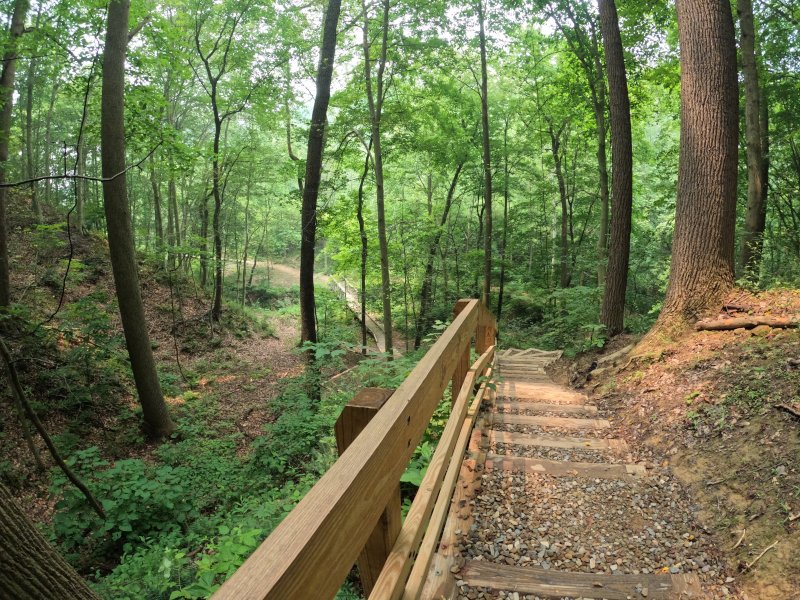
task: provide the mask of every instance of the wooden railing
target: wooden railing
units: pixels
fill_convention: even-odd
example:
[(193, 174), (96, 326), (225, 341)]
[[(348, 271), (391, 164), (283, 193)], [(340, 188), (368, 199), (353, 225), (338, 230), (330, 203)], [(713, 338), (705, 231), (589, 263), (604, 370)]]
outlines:
[[(353, 565), (358, 560), (364, 587), (370, 599), (418, 599), (446, 517), (474, 420), (487, 387), (481, 383), (476, 394), (475, 387), (492, 362), (497, 328), (494, 316), (477, 300), (460, 300), (455, 307), (453, 321), (404, 381), (392, 394), (348, 406), (336, 426), (341, 456), (305, 497), (213, 597), (218, 600), (228, 599), (321, 600), (334, 597)], [(422, 483), (401, 528), (398, 483), (450, 381), (453, 392), (452, 411)], [(469, 360), (473, 341), (480, 357), (470, 369)]]

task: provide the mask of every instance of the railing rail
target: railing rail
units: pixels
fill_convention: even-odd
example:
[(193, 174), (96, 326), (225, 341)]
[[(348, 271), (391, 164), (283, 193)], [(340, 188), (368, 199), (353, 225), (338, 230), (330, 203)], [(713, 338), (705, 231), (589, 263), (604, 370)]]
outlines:
[[(455, 480), (450, 468), (463, 453), (463, 430), (475, 384), (493, 357), (496, 323), (492, 314), (476, 300), (461, 300), (456, 304), (454, 320), (328, 471), (285, 519), (221, 588), (213, 598), (242, 600), (259, 599), (289, 600), (333, 598), (370, 537), (387, 505), (395, 496), (398, 482), (440, 401), (449, 381), (453, 384), (453, 410), (422, 486), (370, 598), (399, 598), (402, 594), (419, 545), (432, 514), (439, 520), (443, 499), (436, 499), (446, 493), (448, 502)], [(469, 370), (469, 357), (473, 338), (480, 360)], [(431, 544), (426, 534), (422, 544)]]

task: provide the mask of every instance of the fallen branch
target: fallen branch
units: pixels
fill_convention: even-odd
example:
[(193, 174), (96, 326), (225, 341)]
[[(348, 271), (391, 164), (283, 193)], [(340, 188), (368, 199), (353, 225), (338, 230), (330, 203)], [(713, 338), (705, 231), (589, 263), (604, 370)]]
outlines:
[(699, 331), (716, 331), (733, 330), (741, 328), (750, 329), (763, 325), (778, 328), (792, 328), (800, 326), (800, 318), (796, 317), (781, 317), (759, 316), (754, 316), (750, 317), (740, 317), (725, 319), (719, 319), (698, 321), (695, 325), (695, 329)]
[(731, 550), (734, 550), (740, 546), (744, 539), (746, 533), (746, 529), (743, 529), (740, 538), (732, 548)]
[(789, 413), (795, 417), (800, 419), (800, 411), (788, 405), (784, 404), (780, 404), (773, 407), (779, 410), (782, 410)]
[(777, 539), (775, 542), (766, 548), (751, 562), (746, 565), (742, 571), (745, 572), (751, 568), (770, 550), (777, 546), (778, 542)]
[(13, 390), (18, 403), (23, 407), (26, 414), (45, 443), (53, 459), (72, 483), (81, 491), (93, 508), (101, 518), (105, 519), (105, 514), (101, 506), (86, 486), (65, 463), (38, 417), (26, 399), (13, 361), (9, 349), (4, 340), (0, 336), (0, 354), (6, 365)]

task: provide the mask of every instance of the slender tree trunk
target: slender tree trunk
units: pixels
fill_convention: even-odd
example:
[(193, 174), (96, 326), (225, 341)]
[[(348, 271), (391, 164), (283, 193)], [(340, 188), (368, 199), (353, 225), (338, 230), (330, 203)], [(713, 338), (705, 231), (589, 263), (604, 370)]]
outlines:
[(595, 80), (593, 94), (593, 107), (595, 115), (597, 143), (597, 157), (599, 181), (600, 207), (600, 221), (597, 244), (597, 255), (598, 265), (597, 270), (598, 286), (604, 286), (607, 274), (609, 220), (609, 179), (607, 161), (606, 136), (606, 98), (603, 74), (599, 51), (595, 50), (593, 57), (595, 72)]
[(375, 178), (378, 230), (382, 287), (382, 294), (384, 339), (387, 356), (391, 360), (393, 353), (393, 344), (391, 302), (391, 284), (389, 270), (388, 247), (385, 216), (383, 159), (381, 145), (381, 123), (384, 94), (384, 75), (387, 59), (390, 0), (382, 0), (382, 37), (376, 84), (376, 91), (373, 95), (372, 83), (369, 32), (369, 22), (366, 1), (362, 0), (363, 24), (363, 45), (366, 90), (371, 120), (371, 134), (374, 151), (373, 161)]
[(499, 323), (501, 317), (503, 304), (506, 269), (507, 236), (508, 228), (509, 186), (508, 143), (508, 136), (509, 120), (507, 115), (505, 122), (503, 142), (503, 154), (504, 162), (503, 166), (504, 172), (504, 186), (503, 221), (502, 244), (500, 250), (501, 267), (496, 318)]
[(430, 244), (420, 294), (420, 306), (414, 342), (414, 349), (419, 348), (423, 336), (428, 333), (432, 324), (432, 299), (434, 262), (453, 202), (458, 181), (464, 165), (462, 160), (457, 166), (449, 187), (439, 226)]
[[(9, 141), (11, 133), (11, 122), (13, 103), (14, 83), (17, 59), (17, 45), (19, 37), (23, 34), (25, 17), (28, 9), (28, 0), (15, 0), (6, 48), (0, 73), (0, 183), (6, 183), (6, 172), (9, 155)], [(10, 273), (7, 240), (7, 219), (6, 215), (7, 195), (7, 188), (0, 187), (0, 308), (10, 306)]]
[(103, 192), (111, 262), (123, 328), (139, 399), (142, 406), (145, 428), (148, 434), (154, 437), (162, 437), (170, 434), (175, 428), (164, 401), (152, 353), (140, 290), (132, 231), (125, 175), (117, 176), (126, 169), (124, 114), (124, 69), (128, 30), (129, 0), (114, 0), (108, 6), (107, 31), (103, 61), (101, 120), (102, 175), (109, 180), (103, 182)]
[(733, 263), (737, 176), (738, 99), (735, 36), (730, 5), (723, 0), (677, 0), (680, 47), (681, 79), (681, 134), (677, 202), (670, 277), (663, 309), (655, 327), (655, 331), (677, 329), (698, 319), (705, 311), (717, 307), (734, 283)]
[(560, 147), (561, 143), (560, 137), (564, 127), (555, 132), (551, 123), (550, 127), (551, 149), (555, 165), (555, 169), (559, 192), (560, 206), (561, 207), (559, 257), (558, 267), (559, 277), (559, 285), (562, 289), (568, 287), (570, 282), (569, 261), (569, 238), (568, 234), (569, 226), (569, 211), (566, 184), (563, 172), (562, 161), (562, 155)]
[(222, 202), (222, 193), (220, 185), (220, 166), (219, 162), (220, 140), (222, 121), (219, 119), (215, 96), (212, 102), (214, 104), (215, 124), (212, 167), (212, 194), (214, 201), (214, 208), (212, 225), (215, 263), (214, 268), (214, 299), (211, 313), (213, 321), (219, 321), (221, 314), (222, 304), (223, 271), (222, 248), (222, 226), (221, 222)]
[(246, 297), (247, 263), (250, 238), (249, 223), (249, 209), (251, 197), (251, 178), (249, 175), (246, 182), (246, 201), (244, 215), (245, 219), (244, 224), (244, 237), (242, 257), (241, 298), (241, 307), (245, 306)]
[(4, 597), (13, 598), (17, 600), (41, 600), (47, 598), (67, 598), (77, 600), (99, 600), (98, 596), (91, 590), (83, 579), (53, 548), (30, 520), (2, 482), (0, 482), (0, 555), (3, 559), (0, 563), (0, 584)]
[(737, 9), (739, 17), (741, 35), (740, 40), (742, 69), (744, 81), (745, 111), (745, 133), (748, 183), (747, 194), (747, 207), (741, 244), (741, 267), (743, 276), (754, 282), (758, 282), (766, 214), (767, 187), (764, 164), (765, 150), (763, 146), (767, 138), (767, 132), (761, 130), (762, 112), (756, 46), (756, 37), (752, 4), (751, 0), (737, 0)]
[[(35, 175), (34, 145), (33, 138), (33, 97), (37, 60), (36, 55), (37, 53), (35, 49), (33, 55), (29, 60), (26, 81), (26, 97), (25, 132), (26, 176), (31, 180)], [(31, 206), (37, 222), (41, 223), (43, 219), (41, 207), (37, 194), (37, 187), (35, 182), (31, 182), (30, 186), (31, 202)], [(39, 27), (41, 15), (41, 5), (40, 3), (35, 20), (35, 28)]]
[(614, 0), (598, 0), (609, 87), (612, 152), (612, 212), (609, 260), (600, 320), (610, 337), (623, 331), (624, 313), (628, 274), (632, 207), (632, 144), (630, 110), (625, 63), (616, 7)]
[[(255, 271), (256, 271), (257, 261), (262, 249), (265, 240), (267, 236), (269, 212), (268, 211), (264, 219), (264, 224), (261, 238), (257, 247), (256, 251), (253, 256), (253, 262), (248, 280), (247, 289), (251, 288)], [(267, 258), (267, 272), (269, 276), (269, 264)]]
[[(88, 182), (84, 179), (79, 179), (75, 182), (76, 190), (76, 201), (75, 205), (76, 223), (77, 232), (84, 233), (86, 229), (85, 218), (85, 208), (88, 192)], [(85, 139), (85, 134), (81, 132), (77, 145), (77, 165), (76, 170), (78, 175), (82, 177), (86, 175), (86, 157), (87, 149)]]
[[(49, 175), (51, 174), (51, 166), (52, 122), (52, 117), (54, 110), (54, 106), (60, 84), (56, 81), (52, 87), (48, 106), (48, 110), (45, 122), (44, 160), (44, 172)], [(44, 185), (44, 200), (47, 205), (51, 203), (50, 193), (51, 189), (51, 180), (45, 180)]]
[(486, 42), (484, 24), (485, 18), (484, 13), (483, 0), (478, 0), (479, 36), (481, 71), (481, 104), (482, 126), (482, 142), (484, 185), (484, 225), (483, 230), (484, 244), (483, 279), (482, 301), (485, 306), (489, 307), (491, 289), (492, 269), (492, 181), (488, 99), (488, 84)]
[(204, 196), (201, 205), (201, 220), (200, 243), (200, 287), (205, 289), (208, 279), (208, 241), (209, 219), (210, 215), (208, 205), (209, 195), (204, 192)]
[(367, 355), (367, 342), (368, 330), (366, 322), (366, 282), (368, 250), (368, 241), (363, 214), (364, 196), (364, 184), (369, 171), (370, 155), (372, 144), (372, 139), (370, 138), (365, 155), (364, 168), (360, 179), (358, 192), (357, 218), (359, 225), (359, 232), (361, 244), (360, 265), (360, 287), (359, 300), (361, 308), (361, 351), (363, 355)]
[[(317, 214), (317, 203), (321, 178), (324, 138), (331, 83), (336, 47), (337, 29), (341, 4), (340, 0), (330, 0), (325, 14), (322, 43), (317, 73), (316, 92), (310, 123), (306, 162), (306, 171), (301, 216), (300, 287), (301, 329), (301, 340), (313, 343), (317, 343), (316, 312), (314, 289), (314, 272)], [(308, 354), (314, 366), (313, 353)]]
[(162, 202), (160, 186), (156, 173), (154, 159), (151, 158), (149, 168), (150, 181), (153, 195), (153, 209), (156, 238), (156, 251), (159, 256), (160, 265), (164, 266), (162, 254), (164, 247), (164, 236), (162, 216)]

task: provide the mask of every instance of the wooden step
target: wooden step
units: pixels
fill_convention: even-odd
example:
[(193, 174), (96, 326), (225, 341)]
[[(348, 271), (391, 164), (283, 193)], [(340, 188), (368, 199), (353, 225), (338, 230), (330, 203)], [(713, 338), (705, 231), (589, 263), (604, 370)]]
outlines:
[(487, 453), (485, 467), (487, 472), (494, 470), (513, 471), (544, 474), (560, 477), (579, 477), (609, 479), (636, 479), (647, 475), (644, 465), (629, 464), (591, 463), (560, 461), (556, 461), (544, 459)]
[(598, 413), (597, 407), (593, 405), (566, 405), (547, 403), (543, 403), (521, 400), (496, 400), (494, 404), (497, 409), (517, 411), (532, 411), (544, 413), (551, 412), (556, 412), (580, 415), (594, 415)]
[(526, 434), (500, 431), (490, 431), (490, 442), (526, 446), (534, 446), (569, 449), (581, 449), (601, 451), (609, 451), (619, 454), (625, 454), (628, 450), (627, 443), (621, 439), (610, 439), (563, 437), (535, 436)]
[(565, 404), (585, 404), (587, 400), (586, 396), (550, 382), (542, 382), (538, 383), (529, 381), (510, 378), (506, 378), (502, 381), (496, 383), (497, 396), (518, 399), (526, 399), (543, 402)]
[(610, 427), (610, 421), (603, 419), (589, 419), (562, 417), (540, 416), (525, 415), (510, 413), (496, 413), (494, 417), (494, 423), (498, 423), (518, 425), (530, 425), (542, 427), (555, 427), (569, 429), (605, 429)]
[(488, 588), (498, 591), (515, 591), (521, 594), (530, 594), (545, 598), (570, 598), (620, 600), (648, 598), (649, 600), (700, 599), (702, 593), (699, 580), (696, 574), (630, 575), (625, 574), (615, 575), (557, 571), (528, 567), (521, 567), (497, 564), (484, 560), (469, 560), (456, 577), (470, 586)]

